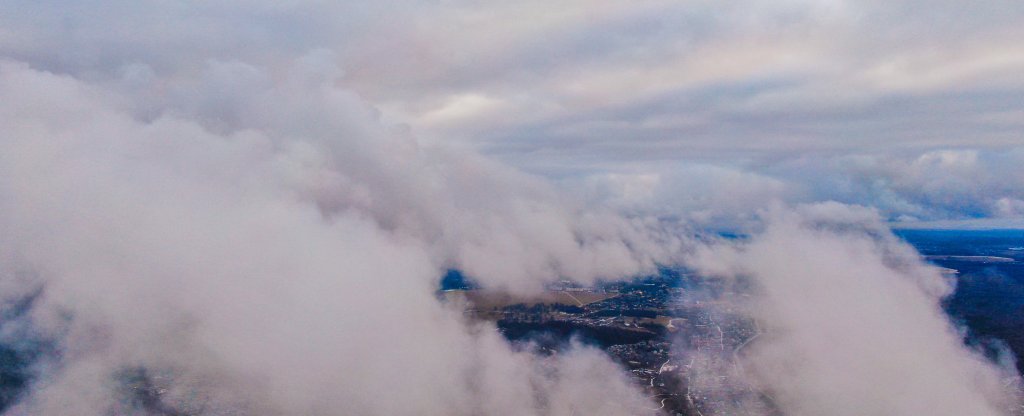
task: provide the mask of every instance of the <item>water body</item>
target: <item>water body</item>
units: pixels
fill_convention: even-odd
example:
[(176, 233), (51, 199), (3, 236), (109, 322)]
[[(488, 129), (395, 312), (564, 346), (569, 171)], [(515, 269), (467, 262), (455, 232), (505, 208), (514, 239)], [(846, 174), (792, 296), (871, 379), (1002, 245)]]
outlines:
[(1005, 343), (1016, 357), (1018, 370), (1024, 372), (1024, 250), (1019, 249), (1024, 245), (1024, 230), (980, 230), (976, 231), (946, 230), (901, 230), (896, 233), (919, 250), (931, 262), (939, 266), (956, 270), (957, 290), (952, 296), (944, 301), (944, 307), (956, 323), (968, 329), (968, 342), (988, 350), (993, 354), (997, 353), (999, 344)]

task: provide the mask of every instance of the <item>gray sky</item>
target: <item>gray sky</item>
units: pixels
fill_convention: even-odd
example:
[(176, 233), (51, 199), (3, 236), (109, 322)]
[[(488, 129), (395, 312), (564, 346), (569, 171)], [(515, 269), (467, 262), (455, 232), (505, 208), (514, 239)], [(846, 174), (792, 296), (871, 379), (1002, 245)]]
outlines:
[[(240, 2), (9, 1), (0, 17), (0, 55), (96, 83), (176, 86), (195, 85), (195, 77), (212, 63), (242, 63), (279, 72), (292, 61), (314, 50), (330, 50), (330, 61), (340, 69), (338, 85), (351, 90), (378, 109), (384, 122), (407, 125), (421, 145), (467, 146), (531, 172), (574, 183), (656, 178), (659, 201), (631, 201), (631, 205), (674, 211), (719, 208), (682, 203), (701, 198), (702, 186), (679, 187), (675, 182), (717, 183), (723, 171), (781, 182), (772, 198), (804, 202), (830, 199), (878, 207), (891, 220), (953, 220), (998, 217), (1002, 224), (1019, 223), (1024, 207), (1024, 107), (1024, 4), (1018, 1), (756, 1), (524, 1)], [(743, 185), (727, 192), (753, 192), (761, 199), (767, 190)], [(245, 82), (243, 74), (225, 73), (230, 82)], [(153, 114), (167, 109), (155, 103)]]

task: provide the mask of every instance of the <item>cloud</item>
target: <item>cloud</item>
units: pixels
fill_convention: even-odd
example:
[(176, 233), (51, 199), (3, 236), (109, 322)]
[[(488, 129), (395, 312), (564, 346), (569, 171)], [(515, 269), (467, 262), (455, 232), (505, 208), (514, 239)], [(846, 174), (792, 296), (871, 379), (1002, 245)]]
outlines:
[[(758, 168), (807, 157), (830, 159), (852, 155), (906, 158), (947, 150), (998, 154), (1020, 148), (1023, 51), (1020, 46), (1022, 9), (1017, 2), (999, 0), (966, 8), (959, 2), (861, 2), (805, 0), (788, 1), (692, 2), (650, 1), (642, 3), (596, 2), (490, 4), (411, 1), (366, 4), (301, 1), (247, 3), (244, 8), (232, 1), (140, 5), (136, 2), (14, 2), (0, 18), (0, 54), (38, 68), (136, 91), (132, 111), (151, 115), (167, 100), (190, 100), (195, 110), (228, 124), (236, 115), (220, 113), (251, 97), (212, 89), (227, 86), (199, 84), (197, 72), (220, 84), (269, 82), (264, 71), (245, 71), (246, 65), (278, 73), (311, 50), (325, 49), (333, 52), (321, 58), (325, 67), (345, 69), (333, 80), (372, 103), (384, 120), (410, 125), (421, 143), (455, 145), (476, 149), (525, 171), (556, 177), (614, 174), (659, 174), (681, 162), (774, 176)], [(866, 192), (879, 199), (870, 205), (905, 205), (893, 216), (929, 220), (1012, 214), (987, 202), (953, 214), (948, 200), (903, 195), (884, 186)], [(833, 198), (863, 204), (812, 183), (801, 202)], [(206, 101), (171, 95), (188, 91), (163, 91), (187, 84), (208, 94)], [(850, 171), (820, 166), (828, 175), (848, 175)], [(1005, 192), (984, 199), (1021, 199)]]
[(941, 220), (983, 218), (1020, 218), (1014, 202), (1024, 196), (1024, 188), (1018, 185), (1024, 180), (1016, 166), (1023, 161), (1024, 148), (1016, 148), (1006, 152), (983, 151), (968, 149), (944, 149), (905, 154), (859, 154), (820, 158), (803, 157), (779, 163), (766, 169), (773, 175), (803, 187), (805, 195), (877, 207), (889, 219)]
[(798, 194), (795, 184), (760, 174), (735, 168), (712, 165), (686, 164), (655, 170), (641, 171), (646, 173), (618, 173), (596, 174), (564, 180), (562, 184), (567, 188), (575, 190), (589, 205), (614, 207), (617, 211), (682, 219), (688, 224), (716, 228), (739, 227), (757, 220), (755, 207), (796, 198)]
[(952, 326), (940, 306), (941, 299), (954, 291), (953, 282), (920, 259), (914, 250), (891, 234), (872, 210), (830, 203), (767, 211), (765, 229), (746, 242), (722, 244), (701, 252), (693, 262), (709, 273), (730, 278), (743, 277), (755, 282), (755, 302), (744, 302), (764, 331), (743, 355), (751, 382), (765, 389), (775, 405), (788, 415), (930, 414), (943, 415), (1002, 415), (1012, 406), (1012, 391), (1005, 389), (1003, 380), (1018, 378), (1011, 365), (999, 367), (963, 345), (962, 334)]
[[(38, 376), (10, 415), (93, 415), (116, 411), (167, 414), (170, 408), (201, 414), (635, 414), (646, 400), (604, 353), (578, 345), (554, 357), (542, 357), (510, 346), (490, 325), (469, 322), (434, 297), (438, 275), (455, 267), (484, 285), (525, 294), (561, 277), (587, 282), (640, 275), (685, 260), (709, 274), (753, 278), (762, 289), (753, 313), (771, 329), (750, 355), (753, 383), (768, 390), (788, 414), (999, 414), (1004, 398), (998, 382), (1011, 375), (967, 350), (936, 304), (954, 288), (890, 235), (881, 221), (977, 219), (1019, 225), (1024, 211), (1020, 104), (1023, 93), (1020, 2), (870, 1), (524, 2), (494, 4), (456, 1), (308, 2), (13, 1), (0, 11), (0, 287), (11, 300), (36, 297), (16, 323), (53, 348), (32, 370)], [(703, 227), (751, 230), (749, 241), (705, 246), (686, 235)], [(142, 400), (123, 386), (143, 380), (163, 392), (158, 401)]]
[(1019, 227), (1024, 189), (1024, 178), (1017, 167), (1024, 162), (1024, 147), (1000, 152), (974, 149), (939, 149), (922, 152), (821, 154), (806, 154), (762, 162), (737, 165), (708, 163), (661, 163), (632, 168), (617, 167), (606, 173), (582, 173), (569, 175), (560, 181), (565, 187), (575, 190), (592, 204), (604, 204), (624, 211), (671, 217), (683, 217), (692, 222), (719, 228), (734, 228), (758, 222), (757, 211), (776, 202), (805, 203), (831, 201), (875, 207), (886, 220), (900, 226), (927, 226), (942, 221), (942, 227), (966, 227), (983, 222), (989, 227)]
[(59, 344), (58, 365), (44, 369), (15, 414), (98, 414), (127, 404), (112, 381), (135, 368), (146, 369), (169, 394), (161, 406), (235, 410), (251, 414), (397, 414), (573, 414), (631, 414), (644, 400), (605, 356), (582, 347), (546, 361), (510, 347), (492, 326), (465, 323), (460, 312), (446, 309), (433, 295), (443, 269), (458, 266), (485, 285), (523, 291), (537, 290), (543, 282), (566, 276), (582, 281), (644, 273), (672, 259), (678, 239), (655, 228), (656, 224), (572, 205), (546, 183), (472, 154), (421, 149), (409, 135), (380, 123), (375, 112), (352, 93), (332, 86), (334, 72), (318, 51), (300, 60), (279, 79), (254, 66), (236, 62), (212, 62), (196, 81), (164, 85), (165, 100), (139, 116), (134, 96), (9, 61), (0, 65), (0, 95), (19, 98), (0, 103), (0, 116), (6, 132), (0, 146), (0, 220), (5, 231), (0, 244), (4, 282), (15, 287), (44, 287), (26, 321)]

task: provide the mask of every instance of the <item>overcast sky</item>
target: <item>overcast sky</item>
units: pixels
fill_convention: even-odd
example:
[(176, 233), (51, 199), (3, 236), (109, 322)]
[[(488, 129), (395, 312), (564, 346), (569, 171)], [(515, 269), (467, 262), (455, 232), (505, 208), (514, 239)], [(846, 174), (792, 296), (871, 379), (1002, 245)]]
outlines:
[[(438, 300), (438, 277), (456, 268), (487, 288), (534, 295), (562, 278), (585, 283), (651, 275), (663, 267), (683, 267), (725, 279), (750, 279), (765, 292), (734, 299), (773, 334), (754, 343), (752, 385), (769, 385), (785, 415), (1002, 415), (1020, 379), (1009, 361), (992, 362), (970, 347), (940, 306), (953, 282), (890, 232), (889, 226), (1024, 227), (1024, 2), (935, 0), (451, 1), (154, 0), (5, 0), (0, 5), (0, 344), (26, 352), (30, 379), (4, 416), (190, 413), (216, 415), (634, 415), (652, 403), (605, 353), (575, 343), (559, 354), (541, 357), (505, 341), (492, 323), (467, 320), (461, 305)], [(140, 370), (158, 375), (161, 408), (139, 409), (115, 383)], [(720, 239), (706, 229), (740, 228), (750, 239)]]
[(38, 68), (124, 88), (189, 84), (212, 63), (222, 66), (226, 83), (256, 82), (236, 63), (279, 70), (289, 61), (321, 49), (340, 70), (338, 84), (357, 93), (376, 108), (385, 122), (408, 126), (421, 145), (467, 146), (527, 171), (566, 181), (586, 194), (624, 184), (651, 188), (647, 199), (624, 201), (634, 208), (696, 211), (721, 209), (705, 205), (720, 191), (745, 198), (811, 201), (832, 199), (877, 207), (892, 221), (998, 218), (993, 224), (1020, 224), (1024, 206), (1024, 98), (1024, 3), (1012, 0), (978, 2), (901, 0), (889, 1), (796, 0), (666, 1), (392, 1), (364, 2), (294, 1), (236, 2), (32, 1), (10, 0), (0, 15), (0, 55)]

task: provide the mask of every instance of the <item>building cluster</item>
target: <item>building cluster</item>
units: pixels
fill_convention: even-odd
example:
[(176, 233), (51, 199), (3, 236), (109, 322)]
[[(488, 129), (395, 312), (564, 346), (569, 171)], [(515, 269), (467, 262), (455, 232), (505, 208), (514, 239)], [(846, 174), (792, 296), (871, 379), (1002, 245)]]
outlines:
[(586, 302), (511, 304), (474, 311), (480, 318), (494, 320), (510, 340), (534, 342), (541, 350), (555, 352), (572, 338), (599, 346), (632, 373), (635, 380), (668, 415), (709, 415), (743, 414), (740, 408), (751, 408), (749, 401), (770, 401), (744, 381), (742, 366), (743, 348), (760, 334), (756, 322), (733, 311), (729, 304), (709, 297), (702, 299), (686, 298), (686, 291), (678, 278), (652, 278), (636, 282), (608, 284), (597, 288), (585, 288), (566, 283), (549, 289), (566, 295), (559, 299), (594, 300)]

